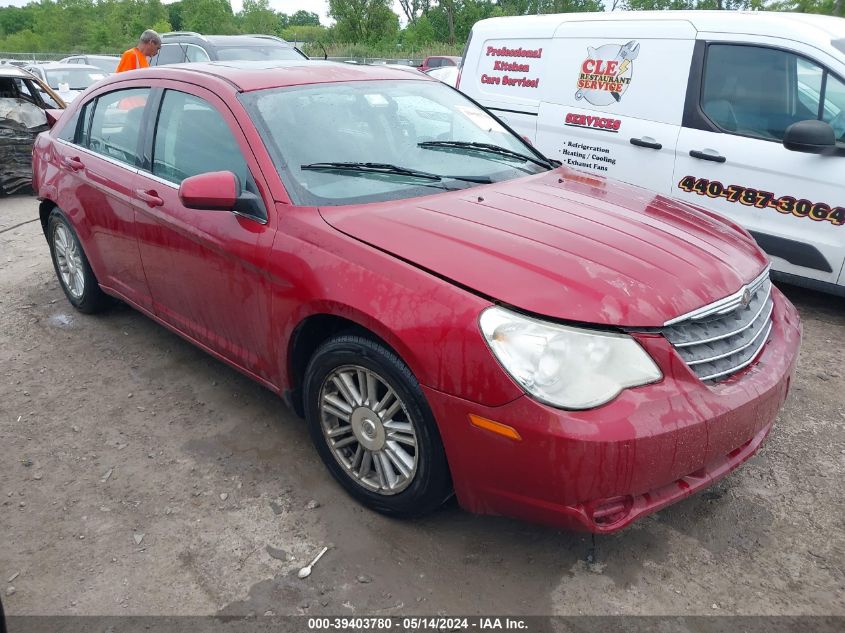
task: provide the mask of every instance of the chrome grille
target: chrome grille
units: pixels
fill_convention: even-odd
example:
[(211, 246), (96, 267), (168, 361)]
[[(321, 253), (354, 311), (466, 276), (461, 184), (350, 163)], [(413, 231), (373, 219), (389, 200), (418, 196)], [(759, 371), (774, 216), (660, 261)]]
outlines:
[(667, 322), (660, 331), (675, 348), (678, 353), (702, 380), (724, 380), (753, 362), (769, 336), (772, 326), (773, 301), (771, 295), (771, 284), (768, 268), (753, 281), (733, 295), (687, 314)]

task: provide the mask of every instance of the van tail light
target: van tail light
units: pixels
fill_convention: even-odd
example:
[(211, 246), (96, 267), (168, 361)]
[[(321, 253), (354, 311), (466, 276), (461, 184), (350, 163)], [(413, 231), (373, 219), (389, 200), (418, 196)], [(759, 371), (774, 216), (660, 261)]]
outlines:
[(46, 109), (45, 111), (47, 122), (48, 128), (53, 128), (59, 119), (63, 111), (64, 110), (58, 109)]
[(462, 70), (462, 65), (460, 68), (459, 66), (456, 82), (455, 88), (459, 90), (461, 80)]

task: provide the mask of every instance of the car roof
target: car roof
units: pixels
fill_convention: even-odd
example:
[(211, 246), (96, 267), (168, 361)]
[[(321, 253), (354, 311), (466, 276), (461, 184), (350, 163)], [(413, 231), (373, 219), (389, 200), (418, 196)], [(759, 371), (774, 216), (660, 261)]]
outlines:
[(97, 59), (120, 60), (119, 56), (106, 55), (86, 54), (80, 54), (70, 55), (63, 58), (60, 62), (66, 59), (89, 58)]
[(0, 66), (0, 77), (29, 78), (30, 80), (33, 76), (32, 74), (16, 66), (4, 64)]
[(292, 47), (292, 44), (279, 38), (269, 37), (259, 37), (251, 35), (211, 35), (204, 36), (207, 41), (216, 46), (257, 45), (255, 44), (279, 45), (288, 47)]
[(86, 64), (65, 63), (59, 62), (47, 62), (49, 63), (39, 64), (36, 66), (45, 70), (76, 69), (84, 69), (101, 71), (100, 67)]
[(203, 62), (199, 63), (177, 64), (132, 71), (131, 76), (120, 74), (112, 76), (109, 82), (132, 79), (167, 78), (201, 84), (200, 76), (214, 77), (222, 80), (243, 92), (272, 88), (325, 83), (377, 80), (408, 80), (437, 81), (420, 73), (413, 73), (385, 66), (354, 65), (342, 63), (302, 59), (304, 60), (247, 61)]
[(571, 22), (624, 21), (683, 21), (689, 23), (696, 31), (765, 35), (786, 39), (800, 40), (829, 47), (831, 39), (845, 38), (845, 19), (830, 16), (784, 12), (756, 11), (642, 11), (620, 12), (615, 11), (603, 13), (576, 13), (534, 16), (498, 17), (479, 21), (473, 28), (473, 33), (497, 34), (512, 28), (514, 23), (519, 23), (522, 28), (531, 28), (533, 36), (539, 36), (542, 31), (547, 31), (550, 38), (558, 26)]
[(279, 37), (247, 34), (239, 35), (203, 35), (198, 33), (186, 32), (175, 32), (173, 33), (162, 34), (162, 44), (169, 44), (191, 42), (191, 43), (204, 42), (213, 46), (254, 46), (258, 45), (281, 46), (293, 48), (292, 44)]

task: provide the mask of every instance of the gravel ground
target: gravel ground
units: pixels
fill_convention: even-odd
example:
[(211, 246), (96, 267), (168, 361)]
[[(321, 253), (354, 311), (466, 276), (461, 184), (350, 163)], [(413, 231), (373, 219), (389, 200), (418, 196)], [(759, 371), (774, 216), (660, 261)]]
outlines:
[[(399, 523), (361, 508), (341, 491), (318, 461), (303, 424), (275, 396), (129, 308), (119, 305), (102, 315), (86, 316), (72, 311), (55, 278), (32, 198), (0, 199), (0, 535), (0, 592), (9, 614), (89, 615), (316, 614), (508, 614), (845, 615), (845, 534), (842, 529), (845, 464), (845, 383), (842, 342), (845, 337), (845, 300), (789, 287), (784, 288), (803, 318), (805, 339), (795, 385), (767, 443), (745, 466), (709, 490), (639, 522), (622, 533), (597, 539), (500, 518), (470, 516), (453, 504), (423, 520)], [(295, 572), (324, 545), (332, 547), (306, 581), (298, 580)]]

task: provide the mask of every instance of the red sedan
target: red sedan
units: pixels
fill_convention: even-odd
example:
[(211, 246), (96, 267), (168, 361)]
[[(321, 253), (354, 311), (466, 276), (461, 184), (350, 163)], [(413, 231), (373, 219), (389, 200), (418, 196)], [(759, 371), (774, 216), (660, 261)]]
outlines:
[(458, 56), (430, 56), (425, 58), (421, 64), (417, 69), (424, 73), (432, 69), (453, 66), (459, 66), (462, 58)]
[(34, 175), (43, 226), (58, 277), (68, 300), (82, 312), (95, 312), (115, 296), (282, 396), (307, 421), (318, 453), (338, 482), (352, 495), (375, 510), (403, 517), (431, 511), (454, 493), (466, 509), (606, 533), (706, 487), (758, 450), (788, 392), (800, 341), (798, 313), (769, 280), (767, 259), (746, 232), (713, 214), (630, 187), (558, 167), (465, 97), (434, 80), (386, 68), (295, 62), (194, 64), (115, 75), (80, 96), (34, 148)]

